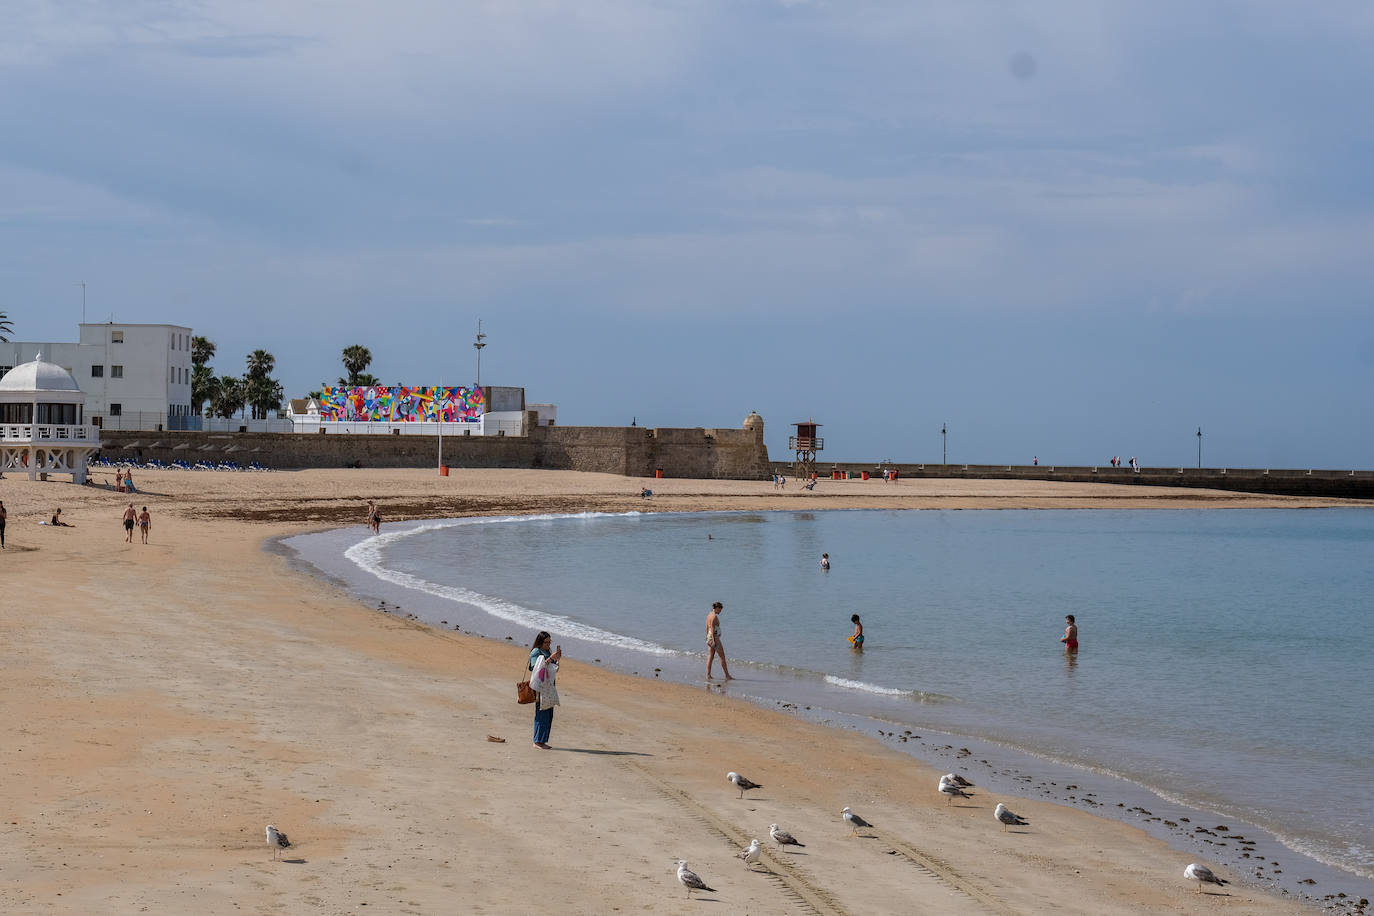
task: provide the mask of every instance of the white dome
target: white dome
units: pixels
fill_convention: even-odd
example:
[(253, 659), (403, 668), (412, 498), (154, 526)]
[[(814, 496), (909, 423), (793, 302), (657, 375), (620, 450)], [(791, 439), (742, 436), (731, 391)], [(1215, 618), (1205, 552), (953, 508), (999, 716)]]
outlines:
[(72, 374), (60, 366), (37, 359), (31, 362), (22, 364), (13, 368), (0, 379), (0, 392), (73, 392), (80, 393), (81, 389)]

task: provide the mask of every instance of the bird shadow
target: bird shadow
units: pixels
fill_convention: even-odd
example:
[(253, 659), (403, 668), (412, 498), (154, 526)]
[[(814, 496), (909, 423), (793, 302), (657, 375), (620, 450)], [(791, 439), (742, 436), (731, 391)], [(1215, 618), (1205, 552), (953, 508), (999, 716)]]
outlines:
[(308, 860), (301, 858), (293, 858), (291, 859), (285, 859), (279, 860), (285, 864), (294, 864), (298, 865), (307, 864)]
[(737, 796), (737, 801), (751, 802), (768, 801), (773, 800), (767, 796), (753, 795), (751, 796), (746, 796), (742, 798)]
[(627, 751), (587, 748), (559, 747), (553, 747), (551, 750), (584, 754), (606, 756), (642, 756), (647, 757), (655, 755), (645, 752)]

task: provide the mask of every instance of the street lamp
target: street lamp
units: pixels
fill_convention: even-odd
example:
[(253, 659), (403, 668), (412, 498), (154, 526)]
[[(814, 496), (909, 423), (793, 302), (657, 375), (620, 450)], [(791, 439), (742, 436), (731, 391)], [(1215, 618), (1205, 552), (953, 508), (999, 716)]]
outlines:
[(1198, 468), (1201, 469), (1202, 465), (1202, 444), (1203, 434), (1199, 425), (1196, 435), (1198, 443)]
[(479, 319), (476, 339), (473, 345), (477, 353), (477, 363), (476, 388), (480, 389), (480, 361), (481, 351), (486, 345), (484, 341), (486, 336), (481, 330), (481, 320)]
[(943, 423), (941, 431), (942, 437), (942, 465), (947, 465), (947, 424)]

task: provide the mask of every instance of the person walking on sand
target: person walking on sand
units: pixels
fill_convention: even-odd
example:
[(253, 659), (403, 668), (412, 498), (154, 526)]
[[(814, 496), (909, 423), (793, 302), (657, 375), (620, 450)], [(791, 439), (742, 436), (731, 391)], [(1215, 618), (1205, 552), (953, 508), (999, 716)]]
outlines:
[(374, 534), (379, 534), (380, 520), (380, 514), (373, 500), (368, 500), (366, 524)]
[(140, 530), (142, 543), (146, 545), (150, 542), (148, 541), (151, 524), (151, 518), (147, 507), (145, 505), (138, 517), (138, 525)]
[(123, 514), (123, 523), (126, 533), (126, 543), (132, 543), (133, 532), (137, 517), (137, 513), (132, 502), (130, 502)]
[(7, 513), (3, 501), (0, 501), (0, 549), (4, 549), (5, 543), (5, 532)]
[(533, 746), (540, 749), (551, 749), (548, 743), (555, 706), (561, 705), (556, 688), (557, 669), (562, 657), (561, 646), (550, 652), (551, 636), (547, 631), (540, 631), (535, 638), (529, 657), (530, 687), (536, 691), (533, 737)]
[(1065, 634), (1060, 641), (1065, 645), (1066, 651), (1073, 653), (1077, 652), (1079, 647), (1078, 636), (1078, 629), (1076, 625), (1074, 615), (1070, 614), (1065, 616), (1066, 624)]
[(854, 649), (862, 651), (864, 640), (864, 634), (863, 627), (858, 614), (851, 615), (851, 622), (855, 625), (855, 630), (849, 639)]
[(728, 670), (728, 664), (720, 634), (720, 621), (719, 617), (724, 605), (718, 601), (713, 603), (712, 608), (706, 619), (706, 642), (708, 649), (707, 680), (712, 679), (712, 671), (715, 658), (719, 655), (725, 680), (733, 679)]

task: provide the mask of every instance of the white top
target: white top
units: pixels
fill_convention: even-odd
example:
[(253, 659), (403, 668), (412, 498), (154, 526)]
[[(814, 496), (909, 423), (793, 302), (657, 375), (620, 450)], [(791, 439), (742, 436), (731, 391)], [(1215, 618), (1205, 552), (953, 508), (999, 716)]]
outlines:
[(0, 391), (29, 393), (36, 392), (69, 392), (80, 394), (81, 390), (74, 376), (59, 365), (42, 361), (41, 356), (33, 361), (14, 367), (0, 379)]

